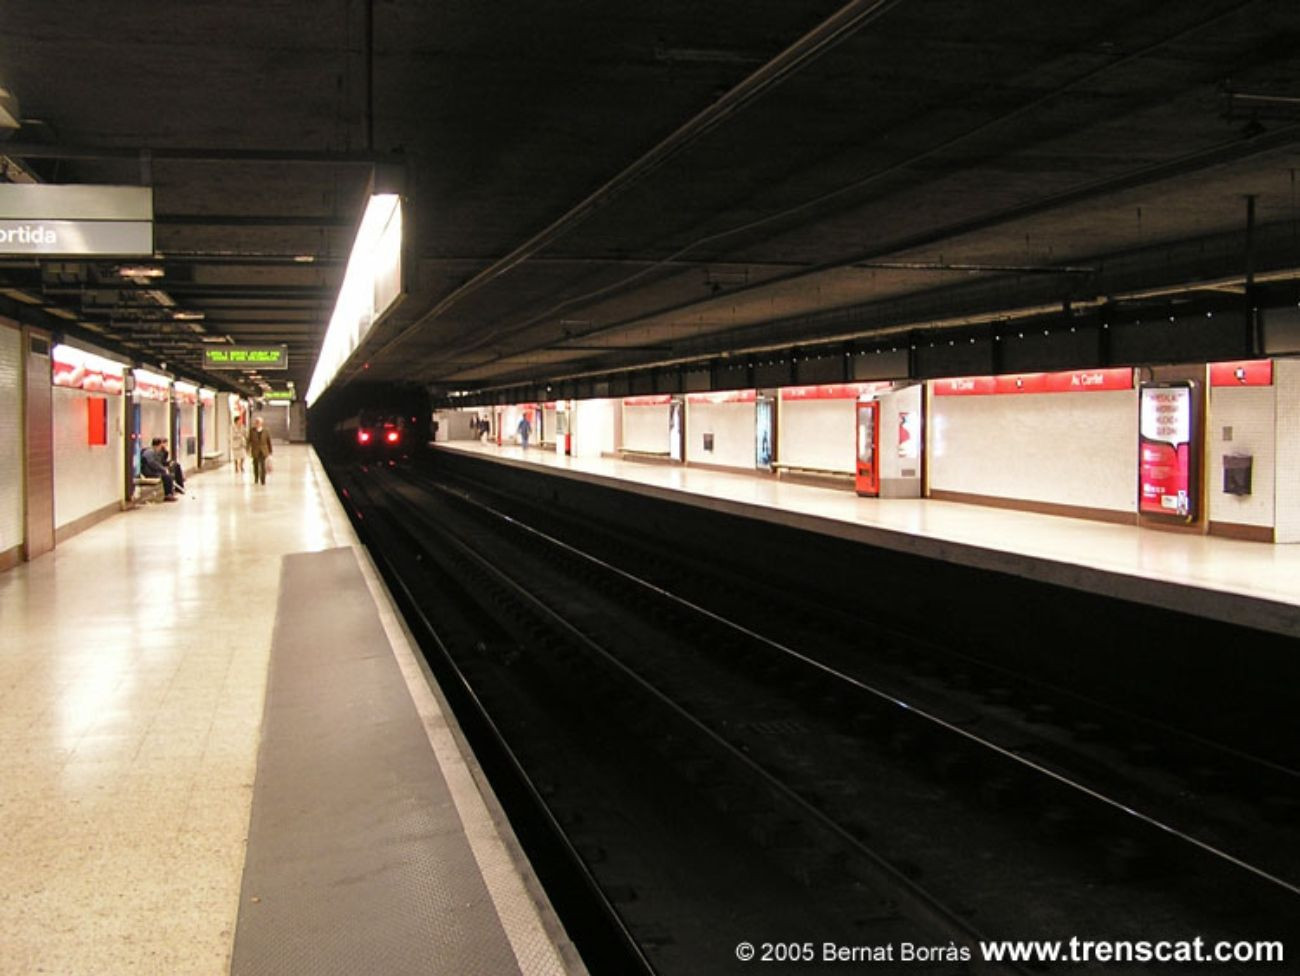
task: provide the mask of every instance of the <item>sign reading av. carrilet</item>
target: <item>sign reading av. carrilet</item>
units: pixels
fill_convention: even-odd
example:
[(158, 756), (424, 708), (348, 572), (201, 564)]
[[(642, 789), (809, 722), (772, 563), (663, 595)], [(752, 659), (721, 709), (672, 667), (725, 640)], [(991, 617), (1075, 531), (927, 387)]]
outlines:
[(210, 369), (247, 369), (251, 368), (279, 370), (288, 369), (287, 346), (283, 345), (273, 346), (231, 346), (209, 347), (204, 349), (204, 366)]
[(126, 186), (26, 184), (0, 184), (0, 255), (74, 256), (78, 255), (149, 256), (153, 255), (153, 200), (151, 188)]

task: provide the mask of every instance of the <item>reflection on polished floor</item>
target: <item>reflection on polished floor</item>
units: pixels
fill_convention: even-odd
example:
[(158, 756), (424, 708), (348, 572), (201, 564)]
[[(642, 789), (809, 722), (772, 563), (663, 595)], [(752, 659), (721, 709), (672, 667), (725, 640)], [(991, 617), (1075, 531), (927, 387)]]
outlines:
[(331, 526), (322, 473), (306, 447), (277, 448), (274, 470), (263, 488), (228, 466), (194, 476), (179, 504), (154, 504), (109, 519), (58, 546), (54, 552), (0, 575), (0, 874), (0, 973), (226, 973), (237, 907), (282, 555), (349, 544)]
[(1060, 584), (1244, 622), (1286, 633), (1300, 632), (1300, 545), (1278, 545), (1179, 533), (937, 500), (860, 498), (851, 492), (788, 482), (746, 473), (603, 458), (571, 458), (550, 451), (456, 440), (438, 447), (619, 483), (656, 494), (675, 493), (693, 503), (854, 537), (869, 543), (995, 570), (1047, 579)]

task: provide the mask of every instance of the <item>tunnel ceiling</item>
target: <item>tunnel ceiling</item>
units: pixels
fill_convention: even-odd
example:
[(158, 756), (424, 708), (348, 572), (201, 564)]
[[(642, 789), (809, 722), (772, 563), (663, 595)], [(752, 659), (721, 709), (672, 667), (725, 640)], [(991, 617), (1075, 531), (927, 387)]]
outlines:
[[(0, 80), (20, 98), (25, 125), (0, 145), (13, 178), (153, 184), (160, 280), (123, 279), (115, 262), (0, 262), (1, 292), (159, 359), (196, 364), (202, 337), (289, 344), (294, 382), (306, 388), (372, 172), (401, 180), (407, 202), (407, 294), (345, 370), (347, 380), (416, 380), (446, 391), (546, 380), (755, 346), (867, 334), (922, 306), (936, 320), (1004, 306), (1082, 304), (1150, 289), (1232, 286), (1246, 268), (1247, 197), (1255, 197), (1254, 270), (1281, 279), (1300, 265), (1295, 170), (1300, 167), (1300, 5), (1291, 0), (1095, 0), (1089, 3), (941, 0), (685, 2), (492, 4), (371, 0), (71, 4), (9, 0), (0, 37)], [(176, 309), (203, 313), (203, 319), (177, 320)]]

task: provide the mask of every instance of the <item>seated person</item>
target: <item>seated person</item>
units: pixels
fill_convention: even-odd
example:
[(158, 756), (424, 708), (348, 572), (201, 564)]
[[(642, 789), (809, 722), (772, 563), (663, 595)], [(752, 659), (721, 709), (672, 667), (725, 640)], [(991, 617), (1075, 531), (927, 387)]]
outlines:
[(167, 460), (167, 453), (164, 446), (165, 442), (162, 438), (155, 437), (151, 441), (150, 447), (141, 452), (140, 469), (142, 477), (160, 478), (164, 485), (164, 501), (176, 501), (176, 483)]
[(170, 459), (167, 439), (161, 439), (160, 450), (160, 459), (175, 481), (177, 491), (183, 494), (186, 493), (185, 484), (185, 478), (181, 464)]

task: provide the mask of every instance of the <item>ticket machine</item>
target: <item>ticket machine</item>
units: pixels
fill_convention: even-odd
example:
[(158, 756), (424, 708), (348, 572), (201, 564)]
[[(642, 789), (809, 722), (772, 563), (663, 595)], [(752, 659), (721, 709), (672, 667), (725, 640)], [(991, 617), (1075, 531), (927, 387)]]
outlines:
[(880, 402), (873, 400), (858, 400), (856, 414), (856, 443), (855, 490), (858, 495), (878, 497), (880, 488), (879, 451), (880, 419)]

